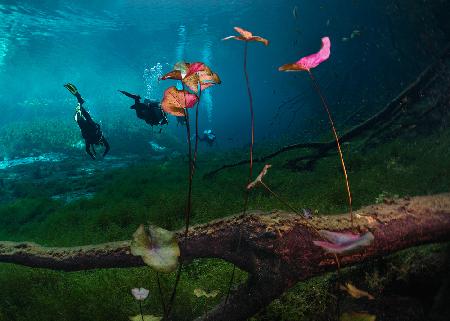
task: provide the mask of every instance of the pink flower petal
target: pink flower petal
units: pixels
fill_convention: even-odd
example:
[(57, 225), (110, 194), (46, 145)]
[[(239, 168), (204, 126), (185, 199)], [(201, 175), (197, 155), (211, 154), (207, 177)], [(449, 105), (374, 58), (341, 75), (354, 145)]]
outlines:
[(203, 63), (199, 62), (195, 62), (188, 65), (188, 69), (187, 72), (186, 77), (199, 71), (204, 70), (205, 65)]
[(310, 55), (302, 58), (294, 64), (298, 65), (302, 70), (310, 71), (309, 70), (316, 67), (324, 61), (328, 59), (330, 55), (330, 49), (331, 43), (329, 37), (325, 37), (323, 38), (322, 39), (322, 46), (319, 52)]
[(329, 236), (338, 243), (333, 242), (321, 241), (313, 241), (314, 244), (324, 249), (327, 253), (342, 254), (348, 254), (352, 252), (357, 251), (359, 248), (369, 246), (373, 242), (374, 238), (373, 234), (371, 232), (367, 232), (362, 235), (357, 235), (355, 238), (355, 234), (349, 233), (340, 233), (321, 230), (319, 233), (323, 236), (328, 239), (325, 235)]
[(360, 235), (348, 232), (341, 233), (324, 230), (320, 230), (319, 232), (322, 237), (333, 243), (342, 245), (347, 243), (357, 241), (360, 237)]

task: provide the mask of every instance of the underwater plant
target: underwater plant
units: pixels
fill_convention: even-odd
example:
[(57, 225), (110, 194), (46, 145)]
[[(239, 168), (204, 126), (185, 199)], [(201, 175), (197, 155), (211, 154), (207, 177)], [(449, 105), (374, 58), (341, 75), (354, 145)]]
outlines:
[(133, 235), (131, 246), (131, 253), (136, 256), (141, 256), (144, 262), (158, 272), (171, 272), (175, 270), (178, 264), (178, 258), (180, 255), (180, 250), (174, 233), (153, 225), (145, 227), (141, 224)]
[[(149, 292), (150, 291), (144, 288), (133, 288), (131, 291), (134, 298), (139, 302), (140, 319), (142, 320), (140, 321), (144, 321), (144, 317), (142, 307), (142, 301), (144, 301), (148, 296)], [(135, 316), (135, 317), (130, 317), (130, 320), (134, 320), (137, 317), (139, 317), (139, 316)]]
[[(251, 121), (251, 141), (249, 154), (250, 161), (249, 170), (249, 174), (248, 183), (250, 183), (252, 179), (253, 163), (253, 157), (254, 135), (254, 117), (253, 100), (249, 80), (247, 69), (247, 60), (248, 42), (252, 41), (261, 42), (266, 46), (270, 43), (268, 40), (259, 36), (255, 36), (250, 32), (239, 27), (234, 27), (235, 31), (237, 31), (241, 36), (229, 36), (222, 39), (222, 40), (226, 40), (233, 39), (243, 41), (245, 42), (244, 49), (244, 59), (243, 66), (246, 83), (247, 91), (249, 99), (249, 105)], [(246, 194), (246, 205), (248, 201), (248, 193)], [(246, 207), (245, 205), (244, 212), (245, 214)]]
[(177, 276), (179, 280), (179, 273), (181, 270), (181, 263), (178, 265), (178, 260), (180, 256), (180, 250), (174, 233), (166, 230), (159, 227), (150, 225), (145, 227), (141, 224), (133, 235), (133, 237), (130, 248), (132, 255), (139, 256), (143, 259), (144, 263), (150, 266), (156, 271), (159, 294), (161, 298), (161, 302), (165, 318), (167, 314), (167, 311), (162, 292), (159, 276), (159, 272), (169, 273), (175, 270), (177, 266), (179, 267)]
[(347, 172), (337, 132), (325, 96), (324, 96), (318, 83), (311, 70), (312, 69), (318, 66), (329, 58), (331, 43), (329, 37), (324, 37), (321, 39), (322, 43), (322, 47), (318, 52), (304, 57), (294, 63), (286, 64), (278, 68), (279, 71), (306, 71), (310, 77), (313, 84), (313, 86), (320, 98), (323, 106), (328, 116), (329, 122), (336, 141), (338, 153), (339, 155), (346, 183), (346, 188), (348, 196), (349, 209), (352, 229), (353, 227), (352, 198)]
[[(175, 116), (181, 117), (185, 117), (187, 139), (188, 143), (189, 169), (187, 205), (185, 215), (185, 238), (187, 237), (189, 228), (192, 205), (192, 185), (195, 169), (195, 165), (198, 147), (198, 124), (199, 104), (202, 90), (221, 83), (220, 77), (207, 66), (201, 62), (188, 63), (184, 62), (177, 62), (173, 70), (161, 77), (162, 80), (170, 79), (181, 80), (182, 86), (182, 90), (178, 90), (175, 86), (169, 88), (165, 91), (163, 100), (161, 104), (164, 111)], [(165, 309), (165, 318), (169, 317), (175, 299), (177, 287), (181, 276), (182, 262), (180, 262), (178, 269), (174, 286), (167, 309)], [(192, 108), (196, 104), (195, 138), (194, 157), (192, 153), (191, 134), (188, 108)]]
[(131, 292), (135, 299), (139, 302), (139, 306), (140, 314), (129, 318), (132, 321), (160, 321), (162, 317), (159, 317), (151, 315), (145, 315), (143, 314), (142, 305), (142, 301), (146, 300), (149, 294), (149, 290), (146, 289), (141, 287), (142, 288), (132, 288)]
[[(248, 185), (252, 181), (253, 173), (253, 162), (254, 132), (254, 114), (253, 101), (248, 74), (247, 67), (247, 60), (248, 42), (252, 41), (261, 42), (266, 46), (270, 43), (268, 40), (259, 36), (254, 36), (251, 32), (246, 30), (239, 27), (234, 27), (234, 30), (240, 34), (239, 36), (227, 36), (221, 40), (226, 40), (233, 39), (243, 41), (245, 42), (244, 49), (244, 55), (243, 68), (246, 82), (247, 92), (249, 99), (249, 104), (251, 128), (251, 141), (249, 151), (249, 174), (247, 183)], [(227, 302), (232, 284), (234, 279), (235, 271), (235, 266), (233, 269), (226, 297), (225, 302)], [(247, 210), (249, 195), (249, 189), (247, 189), (245, 195), (243, 215), (245, 215)], [(240, 235), (237, 248), (239, 250), (242, 235)]]
[[(161, 80), (172, 79), (182, 81), (183, 87), (185, 86), (193, 92), (193, 94), (197, 96), (197, 102), (195, 118), (195, 141), (193, 161), (193, 174), (195, 170), (195, 165), (197, 157), (199, 136), (198, 129), (199, 106), (200, 104), (202, 91), (214, 85), (221, 83), (220, 77), (205, 64), (201, 62), (188, 63), (184, 62), (178, 62), (174, 67), (174, 69), (161, 77)], [(179, 114), (167, 112), (175, 116), (184, 116)]]
[(357, 299), (360, 298), (365, 297), (369, 300), (374, 300), (375, 298), (369, 293), (363, 290), (361, 290), (356, 287), (352, 284), (347, 282), (345, 285), (340, 285), (340, 289), (346, 292), (352, 297)]
[(188, 231), (191, 208), (192, 188), (193, 171), (192, 150), (190, 136), (190, 132), (189, 115), (188, 108), (192, 108), (196, 103), (198, 101), (198, 97), (194, 94), (190, 93), (185, 89), (183, 84), (183, 89), (179, 90), (174, 86), (170, 87), (165, 90), (163, 99), (161, 105), (164, 111), (175, 116), (184, 116), (186, 120), (187, 137), (188, 143), (189, 167), (189, 182), (187, 204), (185, 216), (185, 235), (187, 235)]
[(219, 291), (218, 290), (214, 290), (210, 292), (206, 292), (205, 290), (198, 288), (197, 288), (193, 290), (194, 295), (198, 298), (202, 298), (203, 296), (205, 303), (205, 312), (204, 317), (207, 318), (208, 314), (208, 299), (212, 299), (216, 297), (219, 293)]

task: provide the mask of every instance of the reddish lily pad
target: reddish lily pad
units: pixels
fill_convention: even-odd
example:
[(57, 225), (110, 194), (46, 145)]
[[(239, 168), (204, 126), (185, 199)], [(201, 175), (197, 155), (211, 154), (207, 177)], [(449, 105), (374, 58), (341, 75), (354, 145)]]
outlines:
[(212, 72), (209, 66), (203, 65), (201, 70), (200, 70), (187, 76), (183, 79), (183, 83), (191, 90), (197, 94), (199, 85), (200, 85), (200, 90), (204, 91), (203, 90), (216, 84), (222, 83), (219, 77), (216, 73)]
[(178, 80), (182, 80), (182, 75), (180, 70), (172, 70), (161, 77), (161, 80), (171, 79)]
[(328, 59), (330, 55), (330, 51), (331, 43), (329, 37), (325, 37), (321, 39), (322, 43), (322, 46), (319, 52), (310, 55), (302, 58), (298, 61), (294, 63), (288, 64), (282, 65), (284, 66), (279, 67), (279, 71), (308, 71), (311, 69), (316, 67)]
[(198, 97), (194, 94), (190, 93), (185, 90), (179, 90), (174, 86), (167, 88), (164, 93), (164, 97), (161, 103), (162, 108), (165, 112), (175, 116), (185, 116), (185, 108), (192, 108), (198, 100)]
[(222, 39), (223, 40), (227, 40), (232, 39), (244, 41), (253, 41), (260, 42), (267, 46), (270, 42), (268, 40), (259, 36), (254, 36), (251, 32), (239, 27), (234, 27), (234, 29), (241, 35), (239, 36), (229, 36)]

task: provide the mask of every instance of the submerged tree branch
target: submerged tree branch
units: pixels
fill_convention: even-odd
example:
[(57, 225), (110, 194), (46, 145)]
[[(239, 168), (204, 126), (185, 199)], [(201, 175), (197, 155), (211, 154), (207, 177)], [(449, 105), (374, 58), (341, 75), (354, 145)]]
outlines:
[[(187, 239), (184, 238), (184, 229), (177, 232), (183, 262), (198, 258), (221, 258), (236, 265), (250, 274), (249, 280), (232, 293), (226, 306), (221, 303), (210, 312), (203, 320), (227, 321), (244, 320), (257, 312), (299, 281), (318, 275), (336, 268), (333, 256), (325, 253), (311, 242), (318, 237), (308, 225), (312, 225), (316, 228), (337, 231), (350, 230), (350, 222), (348, 214), (316, 217), (306, 223), (303, 218), (293, 213), (279, 212), (253, 212), (245, 216), (234, 216), (191, 227)], [(375, 240), (372, 245), (358, 253), (341, 257), (342, 266), (356, 264), (364, 260), (388, 254), (406, 248), (426, 243), (450, 240), (450, 193), (431, 196), (425, 196), (396, 200), (383, 204), (372, 205), (355, 212), (355, 227), (361, 232), (369, 230), (374, 234)], [(0, 261), (33, 267), (67, 271), (72, 271), (105, 268), (123, 268), (143, 265), (143, 260), (130, 254), (129, 241), (122, 241), (95, 245), (62, 248), (52, 247), (45, 247), (32, 243), (0, 242)], [(240, 228), (242, 229), (242, 241), (240, 249), (236, 251)]]

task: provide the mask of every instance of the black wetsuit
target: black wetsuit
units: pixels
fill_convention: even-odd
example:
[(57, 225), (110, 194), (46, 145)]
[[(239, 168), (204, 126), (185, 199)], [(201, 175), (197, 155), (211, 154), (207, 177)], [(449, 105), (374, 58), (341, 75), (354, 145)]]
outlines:
[(128, 97), (134, 99), (135, 103), (130, 108), (136, 110), (136, 115), (139, 119), (143, 119), (146, 123), (152, 126), (168, 124), (166, 115), (162, 109), (159, 102), (146, 99), (142, 102), (140, 101), (141, 97), (138, 95), (131, 94), (124, 91), (119, 91)]
[(80, 111), (75, 114), (75, 119), (81, 131), (82, 136), (85, 141), (85, 147), (86, 153), (90, 155), (92, 159), (95, 159), (96, 151), (95, 153), (94, 145), (104, 145), (105, 149), (103, 156), (104, 156), (110, 151), (110, 147), (100, 128), (100, 125), (94, 122), (89, 113), (84, 109), (83, 105), (84, 101), (79, 93), (75, 95), (80, 105)]

